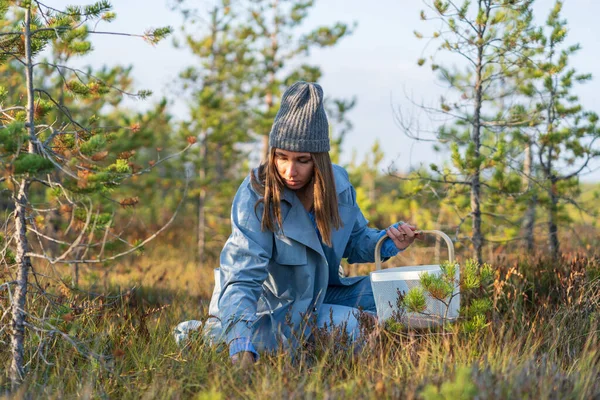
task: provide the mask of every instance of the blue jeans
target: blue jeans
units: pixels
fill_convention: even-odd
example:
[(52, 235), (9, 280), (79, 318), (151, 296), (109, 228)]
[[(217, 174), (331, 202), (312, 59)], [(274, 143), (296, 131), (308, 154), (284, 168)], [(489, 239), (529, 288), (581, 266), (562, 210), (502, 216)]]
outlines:
[(358, 320), (356, 318), (359, 306), (364, 311), (375, 314), (376, 310), (375, 303), (370, 280), (368, 276), (364, 276), (360, 281), (348, 286), (328, 286), (323, 305), (318, 309), (317, 324), (320, 328), (325, 325), (329, 326), (332, 321), (334, 325), (339, 325), (346, 321), (347, 324), (346, 329), (351, 338), (356, 339), (360, 333)]
[[(324, 302), (318, 310), (317, 319), (317, 326), (322, 327), (326, 324), (329, 328), (332, 321), (334, 325), (338, 326), (345, 322), (347, 323), (346, 328), (348, 333), (352, 339), (357, 339), (360, 334), (359, 324), (356, 318), (359, 306), (365, 311), (375, 314), (376, 310), (374, 298), (369, 277), (365, 275), (362, 279), (349, 286), (329, 286), (325, 295)], [(189, 332), (196, 331), (204, 324), (200, 321), (195, 320), (191, 320), (180, 323), (175, 329), (174, 333), (175, 339), (178, 344), (183, 343), (188, 337)], [(214, 332), (220, 332), (220, 322)], [(208, 330), (209, 334), (215, 335)]]

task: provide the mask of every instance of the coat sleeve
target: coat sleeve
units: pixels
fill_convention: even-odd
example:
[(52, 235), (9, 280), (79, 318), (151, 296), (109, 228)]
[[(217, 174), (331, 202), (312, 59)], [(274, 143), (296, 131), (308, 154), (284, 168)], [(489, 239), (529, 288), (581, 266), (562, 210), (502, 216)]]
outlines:
[(345, 248), (343, 257), (347, 259), (349, 263), (361, 263), (374, 262), (374, 252), (377, 242), (385, 231), (367, 227), (368, 223), (356, 201), (356, 193), (354, 188), (351, 186), (340, 195), (340, 200), (346, 202), (356, 209), (352, 230), (349, 240)]
[(262, 205), (255, 209), (255, 205), (258, 197), (250, 188), (247, 179), (239, 189), (233, 201), (231, 218), (232, 232), (221, 253), (220, 262), (221, 294), (219, 300), (219, 314), (226, 338), (228, 343), (237, 338), (252, 338), (252, 324), (256, 321), (257, 303), (262, 291), (262, 285), (268, 275), (267, 268), (272, 256), (273, 244), (273, 234), (268, 231), (262, 231), (259, 217), (262, 212)]

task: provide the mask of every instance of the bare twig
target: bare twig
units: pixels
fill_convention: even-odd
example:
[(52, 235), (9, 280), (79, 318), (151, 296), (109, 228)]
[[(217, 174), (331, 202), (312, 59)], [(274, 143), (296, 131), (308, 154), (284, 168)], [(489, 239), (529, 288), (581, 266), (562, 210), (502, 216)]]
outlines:
[[(81, 241), (86, 230), (89, 225), (91, 218), (91, 203), (90, 205), (90, 209), (85, 208), (87, 209), (86, 217), (86, 221), (84, 227), (82, 228), (80, 233), (77, 237), (74, 242), (72, 242), (70, 246), (62, 255), (55, 259), (52, 263), (53, 264), (62, 260), (66, 258), (66, 257), (72, 250), (78, 246)], [(42, 258), (48, 259), (48, 257), (42, 256)]]
[[(139, 249), (155, 238), (167, 228), (175, 219), (186, 197), (189, 182), (186, 178), (186, 184), (182, 198), (172, 216), (160, 229), (137, 245), (127, 250), (110, 257), (95, 259), (77, 259), (65, 260), (63, 256), (69, 252), (75, 246), (71, 246), (61, 257), (55, 258), (47, 257), (43, 255), (30, 252), (27, 255), (34, 258), (46, 259), (51, 264), (61, 263), (64, 264), (80, 263), (85, 264), (96, 264), (103, 263), (114, 260), (128, 254), (130, 254)], [(86, 223), (86, 228), (89, 221), (89, 215)], [(81, 235), (76, 239), (80, 242)]]

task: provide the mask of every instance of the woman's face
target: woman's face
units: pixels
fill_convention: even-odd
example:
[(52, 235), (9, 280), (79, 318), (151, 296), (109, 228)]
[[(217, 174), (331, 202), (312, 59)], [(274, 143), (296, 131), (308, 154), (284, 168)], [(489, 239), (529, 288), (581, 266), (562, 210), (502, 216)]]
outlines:
[(314, 166), (314, 162), (310, 153), (302, 152), (295, 152), (279, 149), (275, 149), (275, 162), (278, 173), (288, 188), (292, 190), (296, 190), (300, 189), (310, 182), (313, 176)]

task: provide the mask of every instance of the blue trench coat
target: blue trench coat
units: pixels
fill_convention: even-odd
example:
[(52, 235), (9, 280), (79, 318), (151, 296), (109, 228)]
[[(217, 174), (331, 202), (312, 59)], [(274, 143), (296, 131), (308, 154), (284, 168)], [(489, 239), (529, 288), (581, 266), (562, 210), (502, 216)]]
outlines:
[(298, 338), (307, 336), (305, 315), (316, 312), (319, 308), (329, 285), (350, 285), (365, 277), (343, 278), (339, 276), (339, 264), (342, 258), (347, 258), (349, 263), (373, 262), (375, 245), (383, 231), (367, 227), (367, 222), (356, 202), (356, 192), (349, 181), (347, 172), (341, 166), (333, 165), (340, 217), (344, 226), (332, 234), (332, 248), (326, 249), (326, 254), (309, 215), (293, 191), (285, 188), (281, 203), (283, 226), (281, 234), (261, 230), (262, 203), (255, 209), (255, 205), (261, 196), (253, 189), (249, 176), (241, 184), (233, 201), (231, 218), (232, 232), (221, 253), (220, 268), (215, 275), (216, 283), (209, 312), (218, 318), (211, 318), (207, 324), (212, 339), (230, 341), (237, 338), (249, 338), (258, 350), (272, 350), (278, 348), (278, 342), (293, 346)]

